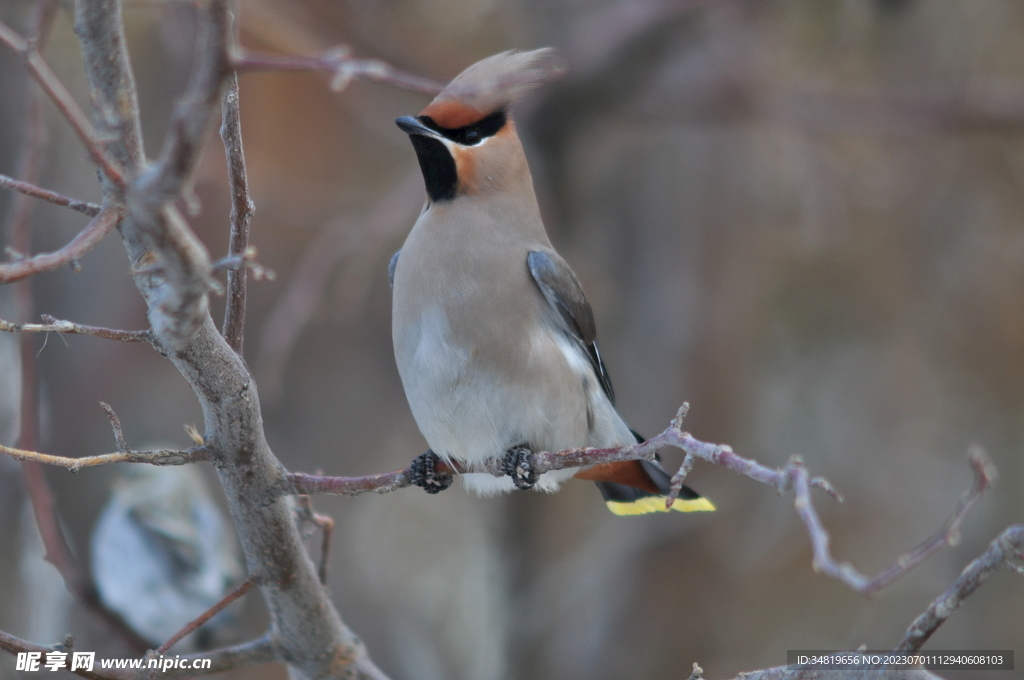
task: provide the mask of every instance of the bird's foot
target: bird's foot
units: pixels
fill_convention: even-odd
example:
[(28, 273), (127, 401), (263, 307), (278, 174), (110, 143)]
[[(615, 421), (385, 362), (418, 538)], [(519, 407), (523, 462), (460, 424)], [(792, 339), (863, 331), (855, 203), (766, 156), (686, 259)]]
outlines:
[(502, 463), (502, 469), (512, 480), (516, 488), (520, 490), (527, 490), (533, 487), (538, 480), (538, 476), (531, 466), (532, 451), (526, 445), (519, 445), (511, 448), (507, 451)]
[(435, 494), (450, 487), (453, 482), (453, 476), (449, 474), (440, 474), (435, 471), (440, 459), (431, 449), (426, 452), (415, 458), (410, 466), (412, 471), (411, 484), (421, 487), (429, 494)]

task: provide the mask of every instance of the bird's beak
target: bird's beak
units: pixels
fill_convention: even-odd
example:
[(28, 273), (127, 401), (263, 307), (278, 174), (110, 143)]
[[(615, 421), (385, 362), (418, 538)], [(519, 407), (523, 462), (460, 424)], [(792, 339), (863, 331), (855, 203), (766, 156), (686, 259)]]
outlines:
[(399, 118), (394, 122), (405, 132), (410, 135), (419, 135), (431, 137), (437, 137), (438, 133), (424, 125), (414, 117), (410, 116), (404, 116)]

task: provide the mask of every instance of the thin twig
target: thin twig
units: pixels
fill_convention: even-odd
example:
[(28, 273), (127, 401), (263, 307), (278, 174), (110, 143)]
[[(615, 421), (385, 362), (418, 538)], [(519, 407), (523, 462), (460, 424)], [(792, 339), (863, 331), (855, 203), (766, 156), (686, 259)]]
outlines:
[(97, 132), (72, 96), (59, 80), (33, 44), (25, 40), (4, 23), (0, 21), (0, 42), (5, 43), (20, 56), (27, 70), (55, 104), (83, 143), (94, 162), (114, 185), (122, 189), (127, 185), (123, 169), (107, 154)]
[(328, 578), (328, 570), (331, 542), (334, 526), (333, 517), (315, 512), (312, 505), (312, 500), (309, 495), (303, 494), (297, 497), (297, 509), (299, 516), (299, 521), (304, 524), (310, 524), (321, 531), (322, 535), (320, 557), (318, 564), (318, 575), (321, 583), (326, 585)]
[(444, 84), (434, 80), (402, 71), (380, 60), (349, 57), (352, 49), (346, 45), (341, 45), (312, 56), (282, 55), (265, 54), (242, 51), (232, 64), (239, 72), (256, 71), (320, 71), (332, 73), (331, 89), (335, 91), (344, 90), (353, 79), (385, 84), (417, 92), (434, 95), (443, 90)]
[(107, 234), (116, 227), (122, 218), (121, 210), (109, 205), (94, 217), (87, 226), (60, 250), (50, 253), (44, 253), (7, 263), (0, 264), (0, 283), (7, 283), (20, 280), (36, 274), (53, 270), (67, 264), (75, 264)]
[(43, 320), (47, 323), (40, 324), (24, 323), (15, 323), (0, 319), (0, 332), (51, 332), (92, 336), (125, 342), (145, 342), (151, 344), (155, 343), (151, 330), (139, 331), (112, 329), (79, 324), (64, 320), (60, 320), (48, 315), (42, 315)]
[(240, 123), (238, 79), (237, 72), (232, 72), (222, 95), (222, 121), (220, 133), (225, 149), (228, 168), (229, 188), (232, 200), (231, 227), (229, 242), (229, 256), (243, 257), (243, 266), (227, 271), (227, 296), (222, 333), (230, 346), (238, 353), (242, 354), (246, 305), (246, 290), (247, 274), (244, 259), (249, 249), (250, 220), (256, 210), (249, 193)]
[(958, 545), (960, 538), (960, 529), (967, 515), (976, 502), (990, 489), (996, 478), (996, 471), (981, 447), (973, 446), (968, 450), (968, 459), (974, 473), (974, 483), (971, 489), (964, 492), (959, 501), (956, 509), (945, 525), (933, 535), (914, 548), (899, 556), (892, 565), (882, 570), (870, 579), (871, 586), (865, 594), (869, 594), (882, 588), (901, 577), (905, 572), (912, 569), (943, 547)]
[(918, 546), (897, 558), (892, 564), (871, 577), (867, 576), (848, 563), (836, 563), (829, 550), (830, 536), (824, 528), (810, 499), (810, 486), (806, 471), (799, 459), (791, 461), (786, 470), (796, 497), (794, 504), (810, 535), (814, 553), (813, 566), (815, 571), (835, 578), (864, 596), (869, 596), (903, 576), (942, 547), (956, 544), (959, 529), (967, 513), (979, 498), (990, 488), (994, 474), (993, 466), (979, 449), (972, 449), (969, 458), (975, 473), (974, 486), (962, 497), (957, 509), (941, 530)]
[(212, 272), (244, 270), (250, 272), (255, 280), (265, 280), (272, 281), (276, 279), (276, 273), (271, 269), (257, 262), (257, 249), (251, 245), (246, 247), (244, 251), (240, 253), (231, 254), (212, 263), (211, 268)]
[(65, 468), (74, 474), (85, 468), (94, 467), (116, 463), (142, 463), (160, 466), (167, 465), (180, 465), (209, 460), (209, 452), (203, 447), (195, 447), (184, 450), (163, 449), (113, 453), (75, 458), (43, 453), (0, 445), (0, 454), (5, 454), (17, 460), (28, 461)]
[(996, 570), (1006, 566), (1020, 574), (1024, 574), (1024, 525), (1012, 525), (1006, 529), (994, 540), (983, 554), (971, 562), (962, 572), (960, 576), (948, 590), (930, 604), (927, 610), (915, 619), (894, 651), (901, 652), (916, 652), (922, 647), (936, 630), (954, 613), (961, 603), (991, 576)]
[(118, 417), (111, 406), (104, 402), (100, 402), (100, 405), (110, 420), (119, 454), (120, 453), (128, 454), (132, 453), (125, 439), (120, 421)]
[(256, 576), (251, 576), (241, 583), (205, 612), (187, 624), (156, 650), (156, 655), (164, 655), (181, 639), (193, 632), (230, 604), (241, 597), (259, 582)]
[(40, 199), (69, 208), (92, 217), (96, 216), (102, 209), (100, 205), (71, 198), (25, 181), (20, 181), (5, 175), (0, 174), (0, 188), (11, 189), (25, 195)]

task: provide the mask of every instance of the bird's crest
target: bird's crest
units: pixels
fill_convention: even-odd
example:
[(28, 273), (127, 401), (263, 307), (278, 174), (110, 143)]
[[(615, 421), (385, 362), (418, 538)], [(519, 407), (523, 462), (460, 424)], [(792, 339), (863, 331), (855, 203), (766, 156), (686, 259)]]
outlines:
[(438, 126), (448, 129), (457, 129), (475, 123), (498, 110), (504, 108), (529, 91), (560, 76), (565, 70), (564, 61), (553, 48), (542, 48), (527, 52), (507, 51), (484, 59), (470, 66), (449, 83), (447, 87), (421, 112), (420, 116), (429, 116)]

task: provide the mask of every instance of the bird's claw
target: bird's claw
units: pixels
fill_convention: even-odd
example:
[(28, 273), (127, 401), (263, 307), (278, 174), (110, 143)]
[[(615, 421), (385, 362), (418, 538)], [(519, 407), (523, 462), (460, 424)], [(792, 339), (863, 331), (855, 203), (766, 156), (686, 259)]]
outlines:
[(502, 471), (511, 478), (515, 487), (520, 490), (530, 490), (538, 480), (538, 476), (531, 466), (532, 451), (527, 446), (515, 446), (507, 451), (502, 464)]
[(440, 459), (431, 449), (415, 458), (410, 467), (412, 473), (410, 483), (423, 489), (430, 494), (435, 494), (450, 487), (453, 482), (453, 476), (449, 474), (440, 474), (435, 471)]

